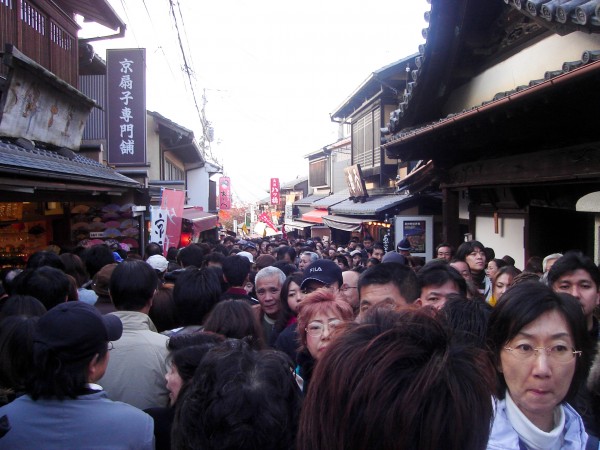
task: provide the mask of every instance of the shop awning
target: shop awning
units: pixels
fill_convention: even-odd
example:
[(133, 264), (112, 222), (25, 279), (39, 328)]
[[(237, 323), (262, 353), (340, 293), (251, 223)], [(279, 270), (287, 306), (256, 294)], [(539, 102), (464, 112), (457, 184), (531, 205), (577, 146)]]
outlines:
[(192, 222), (195, 232), (199, 233), (216, 227), (218, 223), (218, 216), (214, 214), (208, 212), (202, 211), (196, 208), (188, 208), (184, 209), (183, 216), (184, 219)]
[(302, 215), (301, 219), (304, 221), (313, 223), (322, 224), (323, 222), (322, 217), (328, 214), (328, 212), (326, 209), (320, 210), (322, 209), (316, 209), (308, 212)]
[(351, 232), (360, 231), (363, 223), (372, 219), (352, 217), (333, 215), (327, 215), (323, 217), (323, 224), (328, 226), (328, 227)]
[(309, 196), (308, 196), (298, 200), (293, 203), (293, 206), (311, 206), (313, 202), (314, 202), (323, 198), (325, 196), (323, 195), (314, 194)]
[(299, 230), (303, 230), (308, 227), (310, 227), (314, 225), (314, 223), (304, 222), (300, 221), (286, 220), (284, 224), (286, 230), (290, 230), (292, 229)]
[(352, 200), (346, 200), (331, 207), (330, 209), (332, 213), (362, 216), (374, 216), (388, 209), (395, 207), (412, 199), (413, 195), (383, 195), (379, 196), (369, 196), (364, 203), (358, 202), (356, 203)]

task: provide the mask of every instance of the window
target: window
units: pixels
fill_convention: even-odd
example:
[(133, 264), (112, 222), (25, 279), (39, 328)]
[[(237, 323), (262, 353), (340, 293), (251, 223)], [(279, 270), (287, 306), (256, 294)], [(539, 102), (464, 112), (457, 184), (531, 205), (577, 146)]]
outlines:
[(309, 178), (311, 187), (323, 187), (329, 185), (328, 180), (328, 171), (329, 166), (327, 158), (323, 158), (309, 163)]
[(381, 164), (380, 155), (380, 110), (378, 108), (368, 112), (352, 123), (352, 164), (360, 164), (362, 168), (378, 166)]
[(169, 161), (169, 160), (165, 159), (164, 172), (164, 180), (175, 181), (184, 180), (184, 171)]

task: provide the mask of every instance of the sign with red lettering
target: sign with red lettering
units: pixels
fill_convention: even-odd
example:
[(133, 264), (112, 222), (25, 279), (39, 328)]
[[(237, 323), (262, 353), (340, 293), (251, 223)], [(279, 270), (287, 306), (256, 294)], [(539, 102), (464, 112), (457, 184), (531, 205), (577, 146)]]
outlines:
[(270, 189), (271, 204), (274, 205), (279, 205), (280, 199), (280, 186), (279, 179), (277, 178), (271, 178)]
[(231, 181), (229, 177), (219, 177), (219, 191), (218, 204), (220, 210), (227, 210), (231, 209)]
[(258, 217), (259, 221), (264, 223), (271, 228), (276, 231), (278, 231), (277, 227), (275, 225), (267, 213), (263, 212)]

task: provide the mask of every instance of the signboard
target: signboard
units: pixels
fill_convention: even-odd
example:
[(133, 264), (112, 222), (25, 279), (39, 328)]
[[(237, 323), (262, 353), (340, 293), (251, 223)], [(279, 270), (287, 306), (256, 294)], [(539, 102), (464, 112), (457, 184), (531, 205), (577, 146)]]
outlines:
[(344, 168), (344, 175), (349, 189), (349, 193), (350, 197), (356, 199), (369, 197), (365, 185), (365, 183), (359, 163), (351, 166)]
[(20, 203), (8, 203), (2, 202), (4, 203), (0, 203), (0, 221), (11, 221), (22, 220), (23, 216), (23, 203), (19, 202)]
[(181, 236), (183, 212), (185, 197), (185, 192), (176, 190), (167, 189), (163, 189), (161, 207), (151, 206), (151, 223), (150, 242), (155, 242), (162, 246), (165, 255), (169, 247), (179, 247), (179, 241)]
[(229, 177), (219, 177), (219, 191), (218, 204), (220, 210), (227, 210), (231, 209), (231, 181)]
[(402, 239), (407, 238), (411, 245), (410, 252), (414, 256), (424, 257), (428, 260), (433, 258), (433, 216), (395, 216), (395, 249)]
[(272, 220), (266, 212), (264, 212), (259, 215), (258, 220), (263, 223), (264, 223), (275, 231), (278, 231), (277, 227), (274, 224)]
[(146, 118), (145, 73), (145, 49), (141, 48), (134, 49), (107, 49), (107, 91), (108, 99), (107, 106), (108, 128), (108, 163), (115, 166), (146, 165)]
[(277, 178), (271, 178), (270, 189), (271, 204), (274, 205), (279, 205), (280, 199), (280, 186), (279, 179)]

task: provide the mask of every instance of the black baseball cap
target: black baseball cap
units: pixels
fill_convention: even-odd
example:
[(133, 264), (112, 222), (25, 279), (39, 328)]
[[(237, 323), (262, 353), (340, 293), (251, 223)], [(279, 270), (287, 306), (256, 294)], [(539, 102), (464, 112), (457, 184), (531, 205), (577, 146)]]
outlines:
[(343, 283), (342, 270), (336, 263), (331, 260), (325, 259), (320, 259), (310, 264), (304, 271), (303, 280), (300, 286), (302, 290), (308, 282), (312, 280), (320, 282), (325, 285), (329, 285), (337, 282), (340, 287)]
[(95, 307), (79, 301), (60, 303), (51, 309), (39, 319), (34, 335), (34, 344), (43, 346), (54, 351), (61, 360), (68, 361), (76, 361), (95, 354), (103, 343), (120, 339), (123, 329), (121, 320), (113, 314), (103, 315)]

